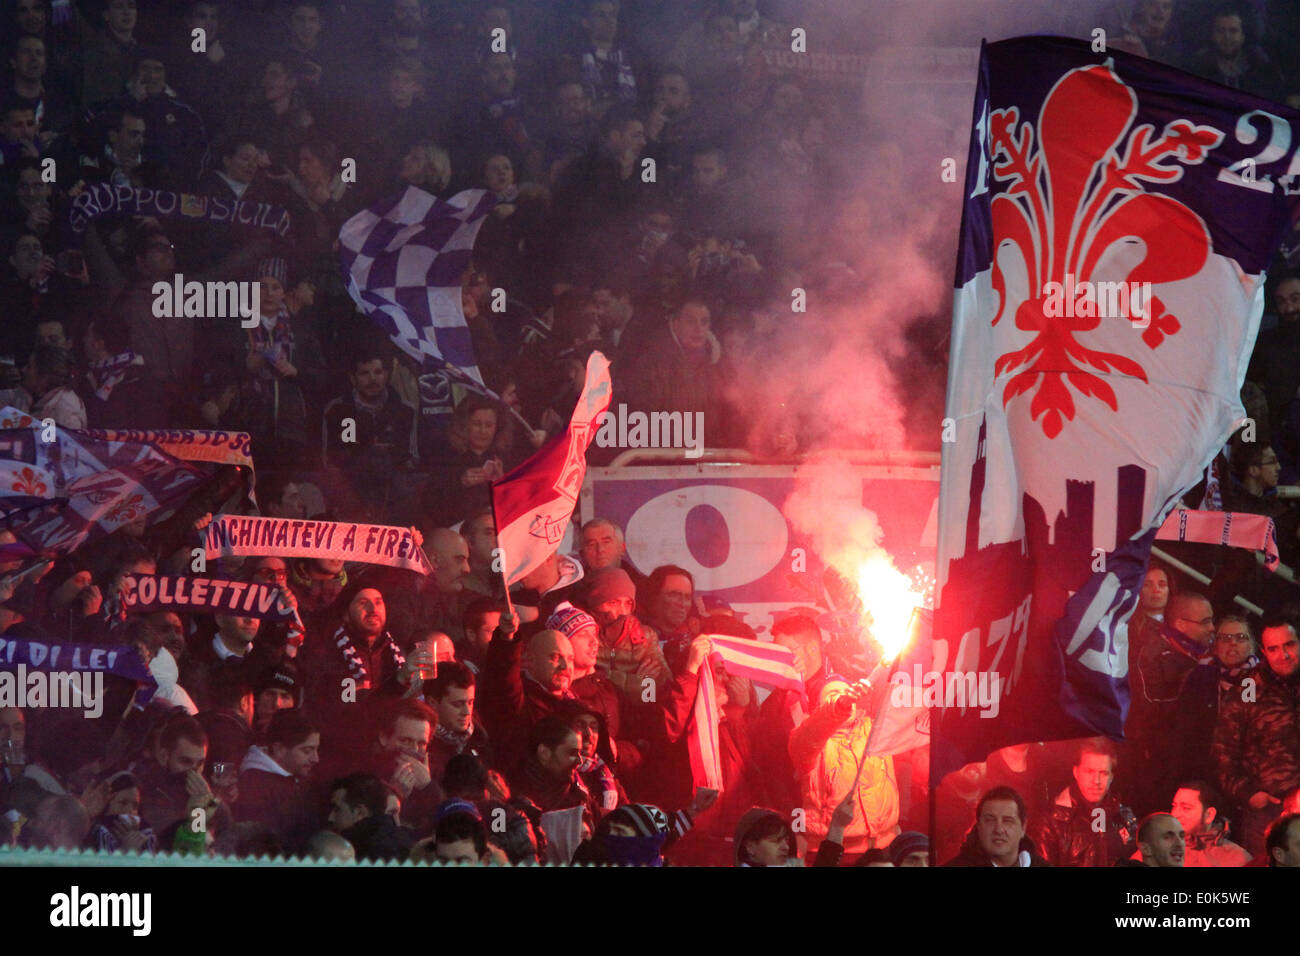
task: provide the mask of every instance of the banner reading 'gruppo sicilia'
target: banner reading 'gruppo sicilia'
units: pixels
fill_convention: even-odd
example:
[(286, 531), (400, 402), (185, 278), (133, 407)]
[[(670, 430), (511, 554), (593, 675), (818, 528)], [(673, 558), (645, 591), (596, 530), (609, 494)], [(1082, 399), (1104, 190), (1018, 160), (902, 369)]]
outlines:
[(1002, 697), (996, 718), (982, 718), (977, 708), (950, 708), (935, 716), (933, 776), (1008, 744), (1102, 734), (1120, 737), (1128, 705), (1127, 621), (1135, 607), (1155, 531), (1245, 416), (1238, 397), (1262, 312), (1265, 271), (1300, 196), (1300, 113), (1136, 56), (1094, 52), (1088, 43), (1060, 38), (1026, 37), (984, 45), (976, 94), (956, 282), (940, 499), (934, 668), (951, 674), (996, 673)]

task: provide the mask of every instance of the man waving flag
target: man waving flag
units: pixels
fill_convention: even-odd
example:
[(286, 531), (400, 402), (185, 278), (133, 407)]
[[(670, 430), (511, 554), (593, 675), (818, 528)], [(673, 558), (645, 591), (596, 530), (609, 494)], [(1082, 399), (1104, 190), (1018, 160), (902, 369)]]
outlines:
[(1064, 38), (1024, 37), (983, 46), (967, 171), (944, 430), (934, 668), (952, 675), (996, 674), (1002, 695), (996, 716), (982, 718), (978, 708), (947, 708), (935, 720), (932, 777), (1011, 743), (1122, 733), (1128, 702), (1127, 620), (1136, 606), (1152, 541), (1162, 522), (1244, 418), (1239, 394), (1262, 312), (1265, 271), (1300, 196), (1300, 113), (1147, 60)]

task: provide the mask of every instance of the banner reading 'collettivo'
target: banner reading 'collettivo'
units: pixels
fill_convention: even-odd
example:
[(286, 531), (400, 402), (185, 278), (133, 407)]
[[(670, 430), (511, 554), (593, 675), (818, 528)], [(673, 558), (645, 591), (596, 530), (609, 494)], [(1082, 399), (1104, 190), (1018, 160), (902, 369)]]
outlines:
[(254, 582), (196, 577), (148, 575), (128, 575), (123, 578), (120, 599), (125, 612), (134, 614), (167, 611), (202, 614), (233, 615), (276, 621), (294, 620), (294, 608), (284, 601), (279, 588)]

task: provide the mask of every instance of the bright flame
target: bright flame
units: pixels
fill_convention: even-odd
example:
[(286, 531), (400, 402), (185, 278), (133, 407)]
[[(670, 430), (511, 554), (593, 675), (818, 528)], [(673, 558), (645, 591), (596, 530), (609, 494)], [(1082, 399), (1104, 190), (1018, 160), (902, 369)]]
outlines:
[(858, 566), (857, 589), (864, 609), (871, 616), (870, 631), (882, 650), (882, 661), (891, 661), (908, 645), (911, 635), (911, 621), (914, 610), (924, 605), (925, 596), (916, 589), (913, 580), (895, 567), (887, 552), (877, 549)]

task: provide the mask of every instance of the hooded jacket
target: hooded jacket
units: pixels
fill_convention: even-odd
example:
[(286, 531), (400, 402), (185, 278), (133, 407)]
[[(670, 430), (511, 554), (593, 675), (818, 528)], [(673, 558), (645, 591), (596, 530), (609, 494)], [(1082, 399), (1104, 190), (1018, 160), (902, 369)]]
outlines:
[(354, 846), (357, 860), (390, 861), (404, 861), (416, 840), (416, 833), (412, 829), (399, 825), (390, 814), (385, 813), (377, 817), (367, 817), (340, 834)]
[(582, 806), (590, 813), (593, 820), (600, 819), (601, 809), (595, 798), (586, 788), (576, 770), (561, 779), (547, 773), (534, 756), (529, 756), (509, 778), (513, 795), (528, 797), (544, 812)]
[(278, 763), (261, 746), (252, 746), (241, 764), (238, 786), (240, 796), (234, 808), (237, 821), (262, 823), (276, 835), (286, 853), (296, 853), (304, 846), (307, 840), (318, 828), (317, 814), (312, 810), (307, 786)]
[(845, 830), (843, 844), (846, 855), (858, 855), (874, 848), (887, 846), (899, 832), (899, 794), (892, 757), (865, 756), (872, 723), (869, 718), (861, 718), (848, 722), (836, 713), (833, 702), (823, 691), (823, 703), (790, 735), (789, 754), (799, 779), (809, 844), (817, 843), (826, 837), (835, 808), (847, 795), (856, 776), (858, 797), (853, 820)]
[(643, 681), (649, 677), (661, 691), (672, 681), (673, 676), (660, 649), (657, 632), (634, 616), (623, 618), (623, 625), (616, 639), (610, 642), (602, 627), (595, 665), (602, 670), (627, 701), (635, 705), (642, 701)]

